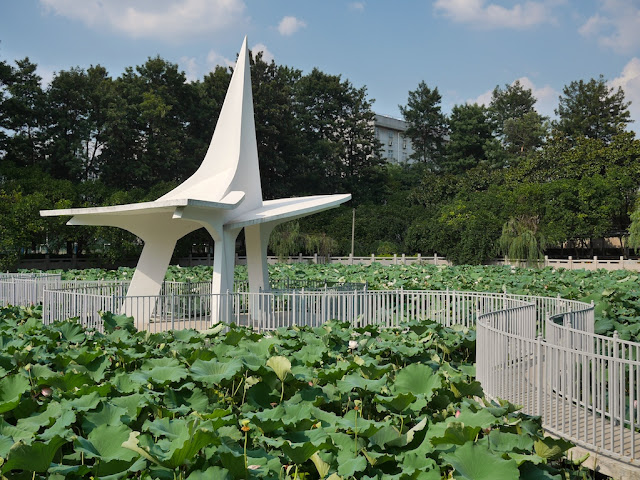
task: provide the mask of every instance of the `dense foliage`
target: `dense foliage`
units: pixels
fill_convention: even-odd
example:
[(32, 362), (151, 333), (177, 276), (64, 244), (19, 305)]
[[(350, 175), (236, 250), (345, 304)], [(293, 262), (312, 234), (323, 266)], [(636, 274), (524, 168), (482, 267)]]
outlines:
[[(327, 264), (323, 265), (293, 264), (276, 264), (269, 267), (270, 277), (275, 280), (290, 279), (318, 281), (367, 283), (369, 289), (408, 289), (478, 291), (547, 296), (594, 302), (596, 306), (596, 333), (611, 335), (617, 330), (621, 339), (640, 341), (640, 273), (622, 270), (607, 271), (603, 270), (592, 271), (543, 268), (521, 268), (498, 266), (459, 266), (451, 267), (428, 265), (409, 265), (383, 266), (376, 264), (371, 266)], [(112, 271), (97, 269), (62, 271), (64, 279), (107, 280), (132, 278), (133, 268), (121, 268)], [(184, 268), (171, 266), (165, 278), (174, 281), (211, 281), (212, 268), (204, 266)], [(247, 271), (245, 266), (237, 266), (235, 276), (237, 281), (247, 281)]]
[[(501, 253), (499, 242), (504, 226), (520, 219), (536, 219), (537, 250), (546, 245), (545, 251), (565, 255), (621, 254), (603, 239), (620, 239), (625, 256), (629, 253), (627, 239), (640, 183), (640, 142), (626, 129), (631, 119), (622, 89), (610, 89), (603, 78), (575, 81), (563, 89), (554, 123), (538, 114), (532, 91), (519, 82), (494, 88), (489, 105), (454, 105), (449, 115), (441, 109), (442, 97), (438, 88), (421, 81), (400, 109), (409, 125), (406, 135), (414, 142), (413, 164), (395, 165), (381, 163), (381, 143), (374, 129), (372, 103), (364, 87), (355, 87), (349, 80), (314, 69), (306, 73), (295, 68), (262, 61), (260, 54), (251, 59), (256, 127), (264, 199), (312, 194), (351, 192), (352, 204), (299, 221), (299, 235), (315, 241), (289, 244), (305, 253), (348, 254), (351, 250), (351, 219), (356, 207), (355, 254), (437, 253), (459, 264), (479, 264)], [(138, 255), (142, 243), (128, 232), (102, 227), (64, 227), (64, 219), (38, 217), (39, 209), (133, 203), (157, 198), (193, 173), (206, 152), (230, 77), (230, 70), (221, 67), (190, 83), (177, 65), (156, 56), (114, 78), (102, 66), (57, 71), (49, 85), (42, 85), (34, 64), (26, 59), (0, 64), (0, 270), (14, 269), (22, 256), (37, 251), (79, 253), (111, 265)], [(179, 241), (176, 256), (211, 251), (212, 239), (201, 229)], [(513, 241), (520, 244), (532, 243), (526, 236)], [(241, 235), (237, 250), (245, 251)]]
[(428, 322), (407, 324), (402, 331), (367, 328), (354, 330), (335, 322), (318, 328), (281, 329), (264, 336), (241, 327), (217, 328), (201, 333), (190, 330), (159, 334), (136, 332), (130, 319), (104, 313), (104, 333), (89, 331), (70, 321), (43, 327), (38, 310), (7, 307), (0, 310), (0, 468), (4, 477), (18, 479), (130, 478), (175, 480), (263, 478), (276, 479), (439, 479), (455, 472), (456, 478), (510, 480), (514, 478), (582, 478), (556, 461), (571, 444), (543, 436), (539, 418), (522, 415), (513, 405), (488, 402), (473, 374), (475, 333), (464, 328), (447, 328)]

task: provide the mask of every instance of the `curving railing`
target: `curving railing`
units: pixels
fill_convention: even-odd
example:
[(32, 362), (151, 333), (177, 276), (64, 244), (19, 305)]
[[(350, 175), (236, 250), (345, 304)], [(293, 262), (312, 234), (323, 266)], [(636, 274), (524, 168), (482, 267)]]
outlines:
[(204, 329), (219, 321), (244, 325), (261, 331), (295, 325), (318, 326), (331, 319), (339, 319), (357, 326), (376, 324), (391, 328), (406, 320), (422, 319), (435, 321), (447, 326), (456, 325), (475, 326), (477, 334), (477, 376), (487, 397), (506, 400), (522, 406), (525, 413), (541, 416), (545, 429), (598, 453), (629, 462), (638, 457), (640, 447), (638, 434), (640, 422), (640, 344), (620, 340), (617, 335), (607, 337), (594, 334), (594, 305), (560, 298), (477, 292), (394, 290), (375, 291), (359, 288), (348, 290), (324, 287), (308, 290), (278, 290), (255, 293), (240, 291), (212, 296), (206, 284), (165, 284), (161, 296), (125, 297), (126, 285), (116, 282), (62, 284), (42, 290), (43, 319), (46, 323), (71, 317), (90, 327), (102, 329), (102, 320), (98, 312), (108, 310), (133, 316), (139, 329), (154, 331), (188, 328)]

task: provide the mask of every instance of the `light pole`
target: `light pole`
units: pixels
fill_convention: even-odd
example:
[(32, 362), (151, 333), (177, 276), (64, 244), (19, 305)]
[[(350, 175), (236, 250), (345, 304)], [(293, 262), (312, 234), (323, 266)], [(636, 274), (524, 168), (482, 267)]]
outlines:
[(355, 229), (355, 218), (356, 210), (357, 209), (353, 208), (352, 225), (351, 245), (351, 256), (353, 259), (354, 255), (354, 249)]

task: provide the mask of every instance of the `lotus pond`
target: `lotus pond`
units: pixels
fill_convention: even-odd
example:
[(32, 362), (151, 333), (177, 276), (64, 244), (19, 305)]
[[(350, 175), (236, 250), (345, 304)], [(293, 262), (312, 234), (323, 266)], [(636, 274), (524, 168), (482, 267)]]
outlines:
[(488, 402), (474, 377), (475, 331), (464, 328), (446, 328), (434, 323), (408, 323), (401, 330), (353, 329), (334, 321), (316, 329), (292, 328), (261, 334), (232, 325), (201, 332), (187, 330), (156, 334), (135, 331), (129, 318), (104, 313), (105, 334), (88, 330), (68, 320), (43, 327), (39, 308), (0, 308), (0, 459), (2, 476), (14, 479), (138, 478), (143, 479), (375, 479), (549, 479), (586, 478), (586, 473), (559, 459), (571, 444), (543, 436), (539, 419), (521, 414), (514, 405)]

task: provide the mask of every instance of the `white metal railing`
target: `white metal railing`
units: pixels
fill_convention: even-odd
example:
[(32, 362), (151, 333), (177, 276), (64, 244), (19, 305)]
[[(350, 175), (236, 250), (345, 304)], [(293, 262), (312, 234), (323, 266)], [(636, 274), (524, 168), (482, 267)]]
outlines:
[(0, 304), (7, 304), (17, 306), (25, 306), (36, 305), (42, 302), (43, 298), (43, 293), (45, 288), (58, 288), (61, 283), (61, 274), (32, 273), (0, 273)]

